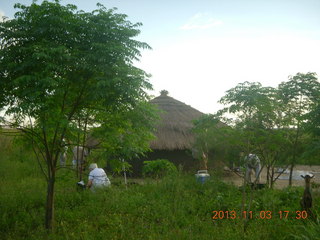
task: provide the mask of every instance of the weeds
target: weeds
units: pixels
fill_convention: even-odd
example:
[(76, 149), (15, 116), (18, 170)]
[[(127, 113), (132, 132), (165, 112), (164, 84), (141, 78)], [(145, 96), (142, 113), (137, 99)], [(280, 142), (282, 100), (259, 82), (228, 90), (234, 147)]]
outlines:
[[(180, 174), (165, 177), (158, 181), (147, 181), (143, 184), (129, 185), (127, 191), (122, 185), (116, 186), (94, 194), (89, 191), (77, 191), (75, 173), (69, 170), (62, 169), (58, 171), (56, 190), (55, 207), (56, 216), (55, 223), (55, 230), (49, 237), (43, 228), (46, 185), (44, 179), (31, 152), (25, 150), (12, 154), (18, 146), (0, 150), (1, 173), (0, 186), (0, 229), (1, 239), (96, 239), (195, 239), (316, 239), (319, 235), (319, 222), (312, 222), (293, 219), (280, 219), (276, 213), (281, 210), (287, 210), (294, 211), (299, 210), (299, 201), (303, 188), (290, 188), (282, 190), (263, 189), (254, 191), (251, 209), (255, 215), (261, 211), (271, 210), (273, 214), (271, 219), (250, 218), (244, 231), (244, 221), (241, 217), (241, 189), (227, 184), (212, 176), (210, 180), (202, 184), (196, 182), (194, 176)], [(219, 211), (237, 211), (238, 215), (237, 219), (212, 219), (214, 210)], [(315, 206), (319, 206), (319, 199), (315, 199)], [(113, 181), (120, 182), (120, 178)]]

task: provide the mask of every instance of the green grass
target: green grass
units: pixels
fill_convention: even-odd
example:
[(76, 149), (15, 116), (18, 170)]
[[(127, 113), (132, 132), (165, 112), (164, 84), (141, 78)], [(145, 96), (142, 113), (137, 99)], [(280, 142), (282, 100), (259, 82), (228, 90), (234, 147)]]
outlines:
[[(123, 185), (114, 185), (109, 189), (95, 193), (88, 191), (78, 191), (75, 184), (77, 180), (71, 170), (63, 169), (58, 171), (55, 196), (55, 225), (54, 232), (48, 235), (44, 229), (44, 210), (46, 191), (46, 183), (31, 152), (16, 145), (7, 144), (5, 148), (0, 148), (0, 177), (0, 233), (1, 239), (95, 239), (176, 239), (286, 239), (319, 239), (319, 223), (293, 219), (281, 219), (275, 214), (280, 210), (288, 210), (292, 212), (299, 210), (299, 203), (303, 188), (295, 188), (280, 190), (273, 190), (267, 189), (254, 191), (251, 209), (255, 215), (261, 211), (266, 210), (272, 211), (273, 219), (252, 219), (247, 222), (245, 227), (243, 219), (226, 219), (212, 220), (212, 210), (235, 210), (239, 212), (241, 208), (242, 191), (234, 186), (226, 184), (215, 178), (202, 185), (197, 183), (193, 176), (183, 175), (167, 177), (159, 181), (147, 181), (143, 184), (130, 185), (127, 190)], [(315, 199), (315, 205), (319, 207), (319, 199)], [(114, 183), (121, 179), (112, 179)]]

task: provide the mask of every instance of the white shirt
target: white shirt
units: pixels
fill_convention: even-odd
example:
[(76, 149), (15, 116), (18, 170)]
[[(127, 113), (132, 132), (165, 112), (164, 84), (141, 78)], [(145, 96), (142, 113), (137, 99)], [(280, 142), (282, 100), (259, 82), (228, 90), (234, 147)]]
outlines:
[(100, 187), (109, 186), (110, 184), (110, 182), (105, 172), (102, 168), (94, 168), (89, 174), (89, 180), (92, 180), (92, 187), (90, 188)]

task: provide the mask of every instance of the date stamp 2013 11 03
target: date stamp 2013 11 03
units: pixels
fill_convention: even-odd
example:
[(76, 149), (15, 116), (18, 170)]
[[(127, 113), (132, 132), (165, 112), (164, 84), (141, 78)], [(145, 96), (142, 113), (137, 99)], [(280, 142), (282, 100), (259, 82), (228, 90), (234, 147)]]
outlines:
[(306, 211), (293, 211), (281, 210), (277, 212), (273, 212), (268, 210), (253, 212), (255, 211), (243, 211), (241, 212), (233, 210), (229, 211), (215, 210), (211, 212), (213, 213), (212, 218), (213, 220), (230, 219), (270, 219), (274, 218), (285, 219), (307, 219), (308, 215)]

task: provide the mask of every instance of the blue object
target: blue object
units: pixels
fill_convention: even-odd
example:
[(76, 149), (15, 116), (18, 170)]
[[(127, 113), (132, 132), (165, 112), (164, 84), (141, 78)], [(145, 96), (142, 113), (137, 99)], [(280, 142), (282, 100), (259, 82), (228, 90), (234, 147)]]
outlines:
[(197, 182), (202, 183), (202, 184), (206, 182), (206, 181), (210, 179), (210, 175), (209, 175), (207, 170), (199, 170), (195, 175)]

